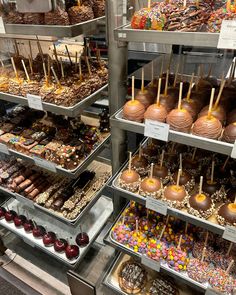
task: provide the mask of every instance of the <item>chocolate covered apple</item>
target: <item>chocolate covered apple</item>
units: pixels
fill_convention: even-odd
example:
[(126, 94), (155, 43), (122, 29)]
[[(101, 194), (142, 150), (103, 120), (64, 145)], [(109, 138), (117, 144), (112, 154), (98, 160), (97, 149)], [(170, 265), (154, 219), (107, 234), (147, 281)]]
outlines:
[(153, 176), (158, 178), (163, 184), (167, 184), (169, 182), (170, 178), (170, 171), (167, 167), (163, 165), (164, 160), (164, 156), (165, 152), (163, 149), (161, 156), (160, 162), (159, 164), (155, 164), (153, 168)]
[(227, 203), (225, 204), (224, 204), (219, 208), (217, 216), (217, 219), (220, 225), (226, 226), (227, 225), (232, 226), (236, 226), (236, 203)]
[(139, 152), (139, 153), (132, 158), (131, 166), (132, 170), (136, 171), (140, 176), (144, 176), (147, 175), (149, 167), (149, 164), (147, 159), (142, 154), (142, 146), (140, 143)]
[(145, 108), (146, 110), (154, 101), (155, 97), (153, 97), (152, 93), (149, 92), (147, 88), (146, 90), (144, 87), (144, 68), (142, 68), (142, 84), (141, 89), (135, 96), (134, 100), (136, 100), (140, 102)]
[(167, 113), (171, 111), (174, 108), (176, 101), (174, 97), (168, 94), (168, 90), (169, 74), (169, 70), (168, 70), (166, 75), (165, 86), (164, 94), (161, 94), (160, 97), (160, 105), (161, 105), (166, 109)]
[(223, 141), (230, 143), (234, 143), (236, 139), (236, 122), (229, 124), (224, 130), (222, 138), (222, 142)]
[(191, 176), (195, 177), (199, 175), (201, 170), (201, 164), (197, 161), (195, 157), (196, 155), (197, 148), (195, 148), (191, 156), (189, 157), (185, 157), (183, 161), (183, 169), (188, 172)]

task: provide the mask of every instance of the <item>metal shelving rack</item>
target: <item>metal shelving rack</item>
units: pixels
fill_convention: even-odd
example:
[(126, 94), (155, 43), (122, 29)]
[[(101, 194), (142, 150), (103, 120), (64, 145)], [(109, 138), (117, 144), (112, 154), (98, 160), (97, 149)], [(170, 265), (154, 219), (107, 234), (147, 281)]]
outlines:
[[(129, 0), (108, 0), (107, 2), (109, 49), (109, 94), (111, 105), (111, 132), (112, 150), (113, 180), (109, 184), (110, 189), (113, 191), (116, 202), (114, 208), (117, 214), (121, 207), (121, 199), (132, 200), (145, 205), (146, 200), (133, 194), (119, 190), (113, 183), (121, 171), (120, 168), (125, 161), (126, 156), (127, 132), (144, 135), (144, 124), (128, 121), (122, 119), (122, 108), (125, 102), (127, 91), (126, 87), (127, 75), (127, 66), (128, 46), (130, 42), (145, 43), (153, 43), (175, 45), (181, 45), (216, 48), (220, 34), (205, 33), (166, 32), (139, 30), (132, 30), (130, 24), (126, 24), (130, 9)], [(191, 135), (178, 132), (170, 131), (169, 136), (169, 140), (175, 142), (227, 155), (231, 155), (234, 145), (219, 141), (211, 140)], [(177, 216), (181, 219), (202, 227), (221, 235), (224, 233), (224, 227), (217, 225), (211, 224), (203, 219), (194, 219), (189, 215), (182, 216), (179, 212), (174, 212), (175, 210), (168, 208), (170, 215)], [(163, 265), (161, 269), (170, 275), (197, 289), (201, 292), (205, 292), (207, 286), (198, 283), (182, 275), (175, 273)], [(103, 241), (119, 251), (124, 252), (129, 255), (137, 258), (139, 255), (113, 242), (110, 238), (110, 230)], [(105, 285), (107, 280), (104, 278)]]

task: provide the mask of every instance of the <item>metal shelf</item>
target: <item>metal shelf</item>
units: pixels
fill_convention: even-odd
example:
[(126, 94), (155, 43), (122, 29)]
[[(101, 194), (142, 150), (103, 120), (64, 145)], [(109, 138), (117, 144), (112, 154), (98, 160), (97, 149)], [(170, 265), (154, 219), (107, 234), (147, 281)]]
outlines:
[[(0, 225), (6, 228), (10, 231), (19, 236), (26, 243), (33, 247), (38, 248), (44, 252), (62, 262), (68, 266), (74, 268), (80, 263), (95, 240), (111, 215), (113, 210), (112, 199), (102, 196), (95, 204), (81, 221), (81, 223), (83, 226), (83, 230), (89, 235), (90, 239), (89, 245), (84, 248), (80, 247), (80, 256), (76, 259), (68, 260), (63, 252), (62, 254), (56, 252), (53, 247), (45, 247), (43, 243), (42, 239), (35, 239), (31, 233), (26, 233), (23, 228), (16, 228), (14, 224), (8, 222), (4, 219), (0, 220)], [(66, 225), (60, 222), (55, 223), (55, 219), (43, 213), (23, 205), (15, 199), (11, 199), (2, 205), (3, 206), (7, 203), (10, 210), (12, 209), (16, 210), (16, 207), (18, 207), (20, 212), (27, 212), (31, 218), (33, 217), (34, 221), (40, 225), (47, 227), (47, 230), (57, 233), (58, 237), (63, 238), (72, 238), (71, 243), (75, 244), (75, 237), (80, 231), (78, 227), (74, 228), (68, 225)]]
[(38, 25), (16, 24), (5, 24), (5, 29), (7, 34), (31, 35), (48, 36), (57, 36), (58, 38), (69, 37), (76, 37), (76, 36), (96, 31), (97, 27), (99, 21), (104, 20), (105, 20), (105, 16), (104, 16), (97, 18), (84, 22), (78, 24), (65, 26), (53, 25)]
[[(198, 148), (214, 152), (231, 156), (234, 145), (226, 142), (214, 140), (197, 136), (190, 134), (178, 132), (171, 130), (169, 132), (169, 141), (170, 141)], [(122, 118), (123, 109), (121, 109), (111, 117), (110, 121), (112, 127), (117, 127), (123, 130), (129, 131), (145, 135), (144, 134), (144, 124), (126, 120)]]
[[(83, 99), (82, 101), (71, 107), (66, 107), (60, 106), (50, 103), (42, 102), (44, 112), (45, 111), (51, 112), (58, 115), (64, 115), (70, 117), (76, 117), (86, 108), (90, 106), (101, 97), (102, 92), (106, 90), (108, 86), (108, 84), (106, 84), (98, 90), (89, 96)], [(0, 100), (2, 100), (27, 106), (28, 106), (28, 102), (27, 98), (6, 93), (0, 92)]]
[(192, 32), (177, 32), (179, 31), (172, 32), (168, 31), (164, 31), (144, 30), (132, 29), (130, 24), (123, 26), (116, 29), (114, 31), (115, 40), (124, 42), (155, 43), (160, 44), (181, 45), (192, 46), (213, 47), (217, 47), (219, 37), (219, 33)]
[[(108, 142), (110, 139), (110, 135), (108, 135), (90, 154), (86, 159), (81, 162), (81, 163), (76, 169), (72, 170), (67, 170), (59, 166), (55, 166), (56, 168), (56, 174), (61, 175), (72, 179), (76, 179), (83, 171), (99, 154), (105, 147)], [(46, 167), (38, 166), (33, 157), (23, 154), (11, 149), (8, 149), (10, 156), (14, 156), (18, 158), (20, 158), (37, 166), (41, 168), (47, 169)], [(49, 168), (48, 170), (52, 172)]]

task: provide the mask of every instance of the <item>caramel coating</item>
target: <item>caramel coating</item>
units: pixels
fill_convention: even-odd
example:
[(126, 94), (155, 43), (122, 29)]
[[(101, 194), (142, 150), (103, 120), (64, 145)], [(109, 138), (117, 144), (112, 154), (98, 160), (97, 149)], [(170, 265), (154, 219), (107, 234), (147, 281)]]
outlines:
[(129, 101), (124, 105), (123, 112), (123, 117), (128, 120), (139, 122), (142, 122), (144, 118), (145, 108), (139, 101), (135, 100), (133, 101)]
[(161, 122), (166, 122), (167, 112), (164, 106), (156, 104), (152, 104), (154, 105), (149, 106), (144, 115), (144, 118), (147, 119), (153, 120)]
[(180, 202), (184, 200), (186, 196), (186, 192), (183, 186), (171, 185), (165, 189), (164, 196), (167, 200), (174, 201), (178, 201)]
[(189, 132), (191, 128), (193, 121), (192, 117), (189, 112), (183, 109), (174, 109), (168, 114), (167, 118), (167, 122), (170, 126), (171, 129), (182, 132)]
[(142, 181), (140, 185), (140, 189), (141, 189), (145, 192), (156, 192), (161, 189), (161, 184), (160, 180), (154, 177), (152, 178), (146, 178)]
[(218, 215), (224, 218), (226, 222), (233, 224), (235, 224), (236, 222), (236, 204), (232, 203), (230, 203), (222, 205), (218, 212)]
[[(211, 114), (213, 114), (211, 115), (217, 118), (222, 124), (226, 119), (226, 113), (223, 107), (222, 106), (218, 106), (215, 110), (213, 107)], [(198, 116), (198, 118), (203, 117), (201, 116), (206, 116), (208, 113), (209, 106), (207, 106), (203, 108)]]
[(222, 129), (222, 125), (220, 121), (216, 118), (212, 116), (209, 119), (208, 116), (202, 116), (204, 117), (200, 117), (194, 124), (192, 133), (195, 135), (196, 135), (212, 139), (218, 139), (221, 133)]
[(138, 92), (135, 97), (135, 100), (139, 101), (140, 103), (144, 105), (145, 109), (146, 109), (154, 102), (154, 98), (151, 93), (147, 90), (142, 91), (144, 92), (140, 91)]
[(132, 170), (131, 171), (127, 170), (123, 171), (123, 172), (120, 177), (122, 181), (123, 180), (125, 183), (129, 184), (139, 181), (140, 177), (138, 173)]

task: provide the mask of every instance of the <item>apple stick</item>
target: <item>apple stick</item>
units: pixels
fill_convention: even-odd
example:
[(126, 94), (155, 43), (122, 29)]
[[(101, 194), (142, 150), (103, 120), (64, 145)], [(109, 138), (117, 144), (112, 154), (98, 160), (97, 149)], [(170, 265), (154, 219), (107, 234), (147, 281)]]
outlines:
[(16, 55), (19, 56), (19, 50), (18, 45), (16, 39), (14, 39), (14, 42), (16, 51)]
[(167, 70), (166, 77), (166, 81), (165, 85), (164, 96), (167, 96), (168, 92), (168, 88), (169, 74), (169, 70)]
[(142, 144), (140, 142), (139, 149), (139, 159), (141, 159), (142, 153)]
[(179, 168), (182, 172), (183, 169), (182, 160), (182, 152), (180, 155), (180, 159)]
[(167, 215), (167, 218), (165, 224), (167, 226), (169, 221), (169, 217), (171, 216)]
[(160, 166), (162, 169), (164, 158), (165, 150), (163, 148), (160, 161)]
[(61, 73), (63, 80), (65, 78), (63, 65), (62, 58), (60, 58), (60, 63)]
[(212, 72), (212, 63), (209, 68), (209, 69), (207, 77), (209, 78), (211, 76)]
[(229, 13), (231, 10), (231, 0), (227, 0), (226, 7), (226, 9)]
[(84, 80), (83, 79), (82, 69), (81, 64), (81, 57), (79, 60), (79, 71), (80, 81)]
[(187, 4), (187, 0), (184, 0), (183, 5), (184, 9), (185, 8)]
[(161, 86), (162, 80), (161, 77), (158, 81), (158, 85), (157, 98), (157, 105), (160, 106), (160, 98)]
[(31, 58), (29, 55), (28, 60), (29, 58), (29, 63), (31, 75), (33, 75), (33, 63)]
[(21, 60), (23, 66), (27, 79), (28, 82), (30, 82), (30, 78), (27, 70), (25, 65), (24, 60)]
[(213, 103), (215, 92), (215, 88), (212, 88), (210, 102), (208, 113), (207, 118), (210, 119), (211, 117), (211, 115)]
[(48, 78), (45, 64), (43, 61), (43, 68), (45, 79), (46, 84), (47, 88), (49, 84), (48, 82)]
[(179, 69), (179, 64), (178, 62), (176, 69), (175, 75), (174, 82), (173, 86), (176, 87), (178, 75)]
[(144, 66), (142, 69), (142, 81), (141, 88), (141, 92), (144, 93)]
[(178, 244), (177, 249), (180, 249), (181, 247), (182, 239), (182, 235), (180, 235), (179, 243)]
[(229, 155), (224, 163), (223, 167), (222, 168), (224, 171), (225, 169), (227, 164), (230, 158), (230, 157)]
[(55, 44), (53, 44), (54, 48), (53, 52), (54, 54), (58, 69), (60, 68), (59, 63), (57, 52)]
[(187, 96), (187, 98), (186, 98), (188, 102), (189, 102), (191, 95), (193, 85), (194, 73), (192, 73), (191, 79), (188, 91)]
[(17, 204), (16, 208), (17, 214), (20, 215), (19, 210), (19, 206)]
[(138, 232), (138, 226), (139, 228), (138, 223), (138, 219), (136, 219), (136, 232)]
[(69, 46), (65, 45), (66, 51), (70, 62), (71, 66), (73, 65), (70, 54), (68, 48), (68, 47)]
[(19, 76), (15, 65), (14, 59), (12, 56), (11, 59), (12, 64), (15, 74), (17, 80), (19, 80)]
[(161, 240), (166, 228), (166, 225), (164, 225), (164, 226), (159, 237), (159, 240)]
[(181, 110), (182, 94), (183, 90), (183, 82), (180, 83), (179, 97), (178, 106), (178, 110)]
[(229, 256), (232, 249), (233, 243), (231, 242), (227, 252), (226, 255), (227, 256)]
[(53, 73), (55, 79), (59, 88), (62, 88), (62, 86), (57, 76), (53, 67), (52, 65), (51, 68), (51, 69)]
[(132, 76), (132, 100), (133, 102), (135, 98), (134, 94), (134, 90), (135, 78), (136, 77)]
[(90, 78), (92, 75), (91, 69), (88, 57), (86, 55), (86, 62), (89, 74)]
[(36, 222), (32, 219), (32, 222), (35, 229), (37, 226)]
[(177, 181), (176, 186), (179, 186), (180, 178), (181, 173), (182, 175), (182, 170), (180, 169), (178, 170)]
[(49, 55), (48, 57), (48, 65), (47, 63), (48, 67), (48, 71), (47, 69), (48, 75), (48, 80), (50, 84), (51, 76), (51, 69), (50, 71), (51, 64), (51, 60)]
[(203, 194), (202, 193), (203, 180), (203, 176), (200, 177), (199, 190), (199, 195)]
[(151, 7), (151, 0), (148, 0), (148, 9), (152, 8)]
[(230, 271), (234, 263), (234, 260), (232, 260), (229, 265), (226, 271), (226, 273), (230, 273)]
[(151, 163), (150, 174), (150, 178), (153, 178), (153, 173), (154, 165), (155, 164)]
[(215, 165), (215, 161), (212, 161), (212, 165), (211, 174), (211, 183), (215, 182), (214, 181), (214, 171)]
[(204, 247), (203, 250), (201, 260), (201, 262), (203, 262), (206, 254), (206, 247)]
[(206, 235), (204, 243), (205, 248), (207, 245), (208, 240), (209, 236), (209, 232), (207, 230)]
[(222, 94), (223, 91), (225, 86), (226, 82), (224, 79), (221, 83), (220, 89), (218, 94), (217, 99), (214, 105), (213, 109), (216, 109), (218, 107)]
[(167, 68), (169, 71), (170, 74), (170, 67), (172, 62), (173, 56), (173, 51), (171, 51), (169, 59), (168, 68)]
[(32, 47), (30, 39), (29, 42), (29, 48), (30, 56), (31, 60), (33, 60)]
[(75, 70), (77, 73), (78, 61), (78, 53), (76, 50), (75, 59)]
[(186, 222), (185, 229), (185, 234), (187, 234), (188, 228), (188, 222)]
[(124, 225), (125, 221), (125, 216), (123, 216), (122, 219), (122, 225)]
[(42, 49), (38, 36), (36, 35), (38, 49), (39, 53), (41, 56), (42, 62), (44, 62), (43, 52)]
[(2, 59), (0, 59), (1, 65), (4, 69), (5, 66)]
[(7, 209), (7, 211), (10, 211), (8, 204), (6, 202), (6, 205), (5, 205)]
[(192, 156), (192, 161), (194, 161), (196, 155), (197, 149), (198, 148), (194, 148), (194, 150)]
[(129, 174), (131, 172), (131, 168), (132, 158), (132, 154), (133, 153), (129, 152), (129, 161), (128, 168)]
[(163, 75), (164, 62), (164, 58), (162, 55), (161, 62), (160, 75), (161, 78)]

